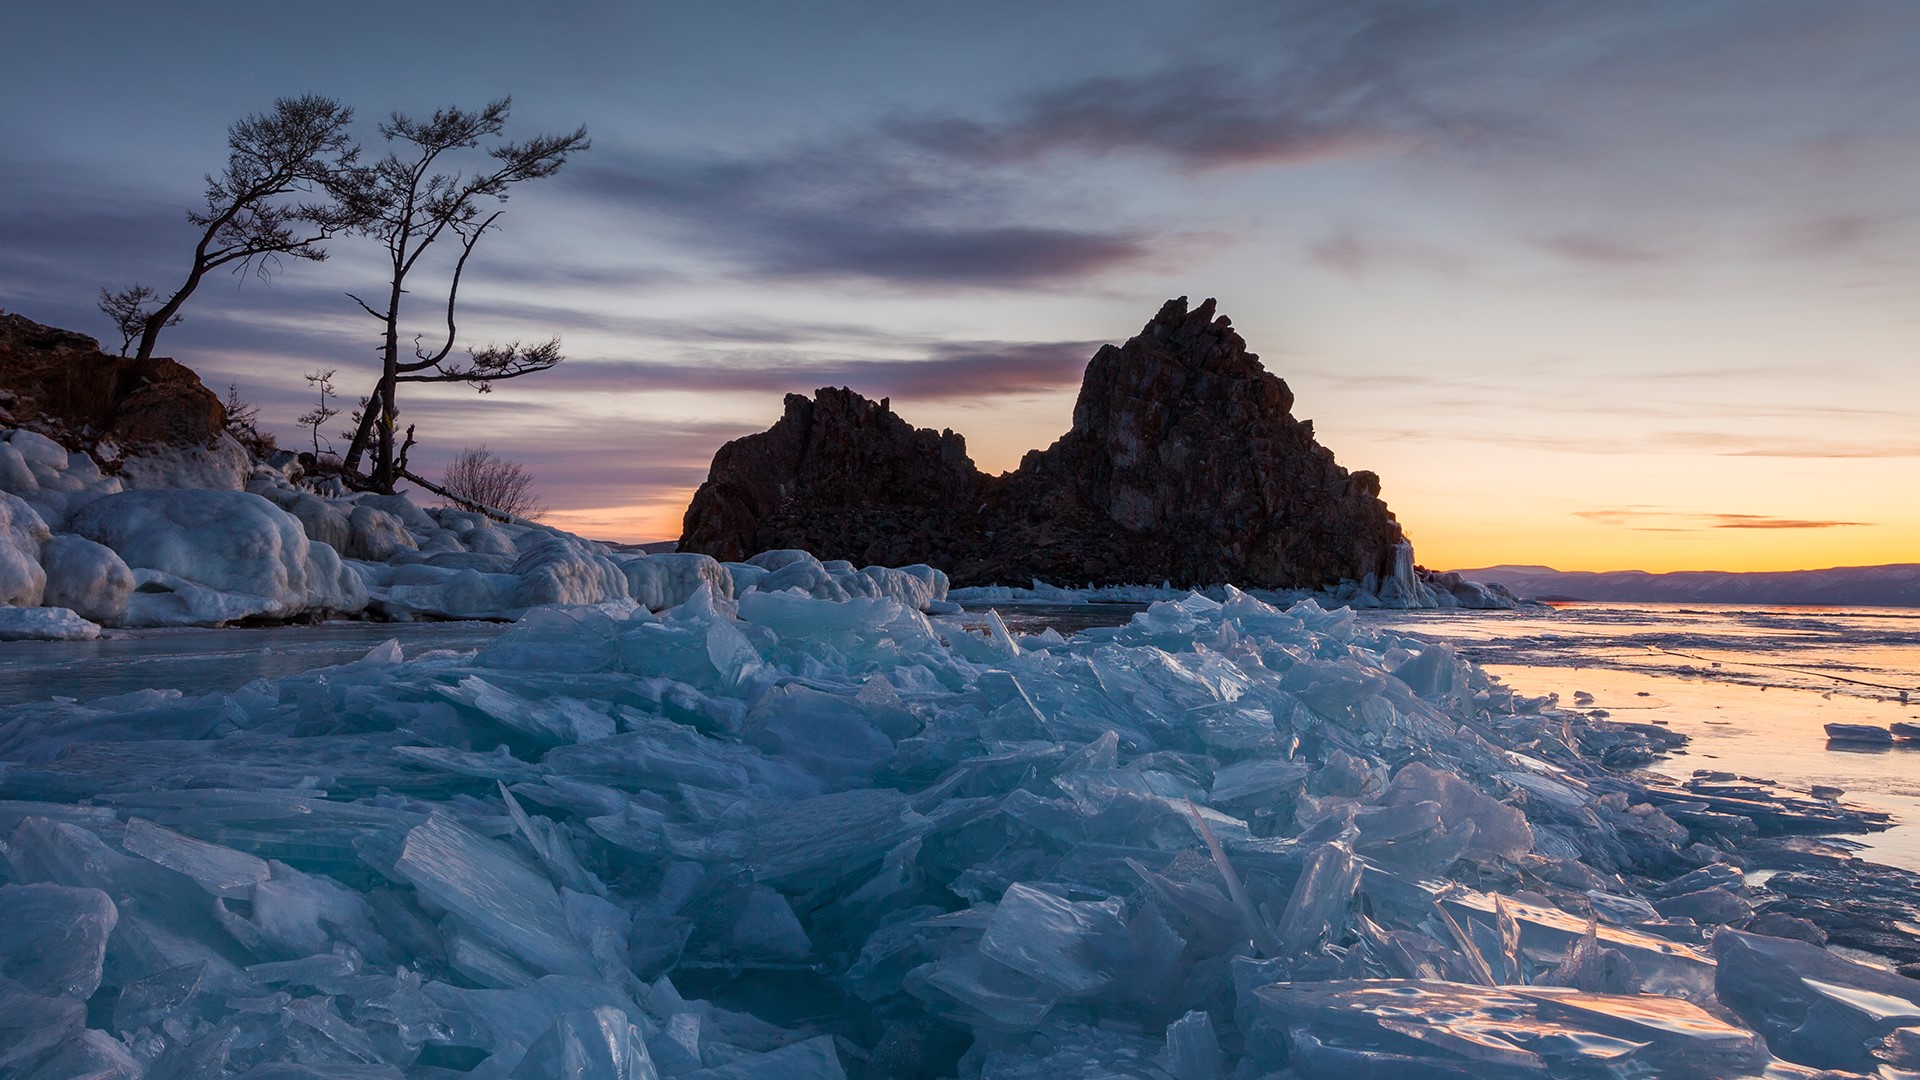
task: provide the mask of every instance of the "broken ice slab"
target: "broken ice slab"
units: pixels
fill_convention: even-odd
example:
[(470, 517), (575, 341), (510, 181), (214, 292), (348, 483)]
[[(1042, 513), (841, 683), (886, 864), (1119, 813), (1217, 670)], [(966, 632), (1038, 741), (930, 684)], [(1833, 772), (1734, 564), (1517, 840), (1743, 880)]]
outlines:
[(247, 897), (255, 885), (267, 879), (270, 873), (267, 862), (255, 856), (193, 838), (139, 818), (128, 821), (121, 844), (127, 851), (191, 878), (211, 895), (226, 897)]
[(1823, 726), (1828, 739), (1832, 741), (1873, 745), (1890, 745), (1893, 741), (1893, 734), (1888, 728), (1876, 725), (1844, 723), (1829, 723)]
[(676, 852), (686, 858), (746, 866), (759, 881), (793, 892), (804, 892), (853, 877), (883, 858), (888, 850), (928, 827), (930, 820), (912, 810), (907, 796), (891, 789), (858, 789), (805, 799), (736, 804), (716, 825), (718, 830), (707, 836), (681, 834), (674, 842)]
[(476, 834), (437, 810), (422, 824), (408, 831), (402, 848), (392, 867), (395, 875), (433, 903), (457, 915), (490, 945), (525, 962), (536, 973), (596, 976), (591, 955), (571, 936), (561, 898), (545, 875), (526, 864), (505, 845)]
[(569, 1012), (557, 1017), (552, 1026), (535, 1041), (510, 1075), (510, 1080), (657, 1080), (658, 1075), (641, 1034), (622, 1010), (606, 1005), (594, 1009)]
[(438, 981), (424, 983), (422, 991), (428, 1002), (438, 1010), (435, 1020), (445, 1028), (435, 1042), (481, 1050), (493, 1054), (530, 1046), (562, 1016), (572, 1012), (611, 1007), (625, 1014), (627, 1020), (646, 1029), (646, 1014), (628, 997), (597, 978), (587, 979), (564, 976), (546, 976), (516, 989), (469, 989)]
[(1117, 899), (1094, 902), (1072, 902), (1022, 883), (1008, 888), (993, 913), (979, 946), (982, 954), (1068, 994), (1082, 994), (1100, 988), (1113, 978), (1105, 958), (1123, 950), (1127, 939), (1124, 904)]
[(1715, 982), (1719, 1000), (1762, 1034), (1777, 1055), (1792, 1061), (1815, 1067), (1871, 1072), (1877, 1065), (1870, 1048), (1897, 1029), (1920, 1022), (1920, 981), (1852, 961), (1807, 942), (1761, 936), (1723, 928), (1714, 935), (1713, 951), (1719, 965)]
[(1167, 1070), (1175, 1080), (1218, 1080), (1223, 1061), (1220, 1045), (1210, 1015), (1204, 1012), (1191, 1011), (1167, 1027)]
[(86, 1004), (71, 998), (51, 998), (9, 988), (0, 983), (0, 1076), (23, 1075), (36, 1059), (79, 1033), (85, 1027)]
[(1524, 814), (1518, 809), (1490, 797), (1454, 775), (1416, 762), (1401, 767), (1382, 794), (1381, 801), (1388, 806), (1427, 802), (1435, 803), (1444, 828), (1450, 833), (1471, 827), (1472, 833), (1463, 853), (1468, 858), (1484, 862), (1497, 858), (1516, 859), (1533, 850), (1533, 833)]
[(833, 1037), (822, 1035), (757, 1054), (742, 1055), (725, 1064), (680, 1075), (679, 1080), (846, 1080), (846, 1074), (840, 1062)]
[[(1464, 1078), (1635, 1075), (1714, 1080), (1757, 1068), (1768, 1059), (1765, 1047), (1754, 1033), (1725, 1023), (1692, 1003), (1657, 995), (1603, 995), (1550, 987), (1513, 986), (1487, 987), (1424, 980), (1344, 980), (1319, 983), (1276, 983), (1258, 988), (1249, 1048), (1271, 1047), (1280, 1035), (1291, 1052), (1290, 1065), (1306, 1080), (1352, 1080), (1356, 1077), (1425, 1076)], [(1282, 1063), (1261, 1061), (1269, 1069)]]
[(95, 888), (71, 888), (54, 884), (0, 885), (0, 976), (35, 994), (84, 1000), (92, 996), (101, 984), (108, 939), (118, 920), (118, 910), (106, 894)]
[(161, 971), (123, 986), (114, 1007), (112, 1024), (113, 1030), (125, 1033), (154, 1025), (180, 1013), (199, 991), (206, 973), (206, 964), (197, 962)]
[(613, 735), (616, 723), (606, 711), (571, 697), (552, 697), (539, 701), (508, 693), (477, 676), (466, 676), (456, 686), (441, 689), (443, 695), (486, 716), (508, 731), (525, 738), (542, 747), (586, 742)]
[(1225, 803), (1252, 798), (1268, 799), (1294, 788), (1312, 772), (1312, 766), (1304, 762), (1276, 759), (1254, 758), (1225, 766), (1214, 773), (1210, 799), (1215, 803)]
[(1029, 1029), (1039, 1024), (1062, 996), (1061, 989), (1011, 968), (977, 952), (968, 951), (914, 968), (904, 978), (905, 991), (924, 1002), (928, 1009), (957, 1023), (1010, 1030)]
[[(1362, 889), (1379, 919), (1391, 918), (1403, 924), (1419, 924), (1437, 903), (1464, 926), (1477, 922), (1489, 940), (1498, 940), (1500, 920), (1494, 896), (1453, 883), (1419, 878), (1369, 863), (1364, 866)], [(1712, 992), (1715, 968), (1713, 961), (1691, 947), (1602, 922), (1595, 928), (1598, 944), (1627, 956), (1645, 992), (1672, 993), (1695, 1000), (1706, 1000)], [(1521, 952), (1534, 962), (1548, 966), (1559, 964), (1588, 931), (1587, 920), (1558, 909), (1502, 897), (1499, 901), (1519, 932)]]
[(1279, 946), (1287, 956), (1302, 956), (1316, 949), (1330, 933), (1337, 938), (1345, 922), (1345, 912), (1352, 900), (1361, 878), (1361, 865), (1347, 846), (1338, 842), (1318, 845), (1307, 858), (1276, 929)]
[(1647, 801), (1692, 829), (1738, 835), (1756, 832), (1765, 835), (1793, 833), (1872, 832), (1891, 827), (1891, 816), (1884, 812), (1842, 806), (1832, 802), (1807, 799), (1771, 791), (1763, 797), (1723, 794), (1710, 783), (1695, 781), (1681, 789), (1651, 782), (1638, 789)]

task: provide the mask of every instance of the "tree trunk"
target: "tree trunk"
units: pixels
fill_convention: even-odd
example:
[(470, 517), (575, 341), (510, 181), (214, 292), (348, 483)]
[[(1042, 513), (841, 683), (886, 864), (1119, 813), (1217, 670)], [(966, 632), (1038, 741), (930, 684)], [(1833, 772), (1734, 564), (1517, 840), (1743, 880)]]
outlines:
[(151, 359), (159, 333), (178, 312), (186, 300), (197, 287), (204, 275), (204, 269), (196, 258), (196, 265), (183, 285), (169, 300), (146, 319), (135, 358), (142, 361)]

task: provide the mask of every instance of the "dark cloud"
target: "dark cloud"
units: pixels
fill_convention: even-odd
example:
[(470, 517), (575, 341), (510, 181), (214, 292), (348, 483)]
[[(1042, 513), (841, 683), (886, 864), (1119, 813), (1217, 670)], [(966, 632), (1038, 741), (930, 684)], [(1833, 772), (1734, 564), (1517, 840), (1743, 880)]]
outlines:
[(987, 121), (943, 116), (895, 117), (885, 129), (911, 144), (956, 158), (1000, 164), (1065, 153), (1099, 155), (1135, 153), (1159, 156), (1185, 168), (1206, 169), (1263, 164), (1292, 164), (1374, 150), (1409, 141), (1416, 125), (1407, 124), (1398, 103), (1382, 103), (1379, 86), (1331, 76), (1256, 81), (1224, 66), (1159, 71), (1142, 76), (1093, 78), (1039, 93), (1017, 103), (1003, 118)]
[(923, 358), (796, 363), (746, 354), (724, 363), (670, 363), (654, 361), (582, 361), (566, 363), (550, 376), (550, 384), (571, 392), (667, 391), (777, 393), (807, 393), (824, 386), (846, 386), (868, 396), (921, 400), (973, 398), (1055, 391), (1078, 385), (1098, 342), (1076, 341), (1032, 343), (985, 342), (928, 345)]
[(751, 159), (680, 159), (635, 153), (599, 155), (582, 173), (583, 188), (622, 207), (670, 224), (688, 245), (721, 256), (746, 276), (767, 280), (870, 279), (911, 287), (1019, 287), (1084, 280), (1143, 259), (1151, 252), (1150, 236), (1138, 229), (1034, 222), (1031, 209), (1010, 207), (1006, 191), (988, 189), (882, 142), (855, 139), (837, 146), (799, 149)]

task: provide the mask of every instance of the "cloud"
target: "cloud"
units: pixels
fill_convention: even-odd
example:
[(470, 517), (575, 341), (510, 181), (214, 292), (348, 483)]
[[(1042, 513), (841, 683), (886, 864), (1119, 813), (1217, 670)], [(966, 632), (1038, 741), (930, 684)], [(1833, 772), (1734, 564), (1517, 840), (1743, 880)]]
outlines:
[(1642, 531), (1672, 532), (1711, 529), (1758, 529), (1765, 530), (1788, 529), (1801, 530), (1846, 527), (1870, 527), (1875, 523), (1839, 520), (1783, 518), (1756, 514), (1680, 511), (1641, 507), (1621, 507), (1573, 512), (1573, 516), (1599, 524)]
[[(1718, 456), (1814, 459), (1882, 459), (1920, 457), (1920, 441), (1895, 437), (1883, 439), (1769, 438), (1763, 441), (1747, 436), (1714, 432), (1673, 432), (1657, 436), (1661, 442), (1714, 453)], [(1842, 408), (1821, 409), (1810, 407), (1806, 409), (1787, 408), (1779, 414), (1805, 419), (1808, 414), (1817, 412), (1857, 426), (1862, 421), (1890, 421), (1904, 425), (1910, 418), (1910, 414), (1886, 410)]]
[(777, 393), (808, 393), (823, 386), (846, 386), (870, 397), (938, 400), (1049, 392), (1077, 386), (1098, 341), (930, 343), (923, 358), (870, 359), (801, 363), (760, 353), (701, 363), (674, 363), (639, 360), (569, 361), (547, 377), (548, 384), (571, 392), (667, 391)]
[(1544, 250), (1572, 261), (1615, 266), (1650, 264), (1669, 261), (1681, 253), (1681, 249), (1671, 245), (1655, 245), (1620, 236), (1589, 232), (1567, 232), (1546, 237), (1536, 241), (1537, 245)]
[(1708, 516), (1715, 522), (1711, 527), (1725, 529), (1816, 529), (1858, 526), (1869, 526), (1874, 523), (1865, 522), (1834, 520), (1812, 520), (1779, 518), (1748, 514), (1714, 514)]
[(935, 115), (892, 118), (884, 129), (907, 142), (955, 158), (998, 164), (1066, 153), (1099, 156), (1126, 153), (1155, 155), (1183, 168), (1198, 170), (1269, 164), (1299, 164), (1409, 144), (1432, 121), (1418, 122), (1411, 104), (1387, 93), (1384, 85), (1344, 73), (1291, 70), (1277, 77), (1255, 78), (1223, 65), (1168, 69), (1129, 77), (1096, 77), (1041, 91), (1018, 101), (1000, 117), (984, 120)]
[(585, 190), (622, 208), (668, 224), (686, 245), (723, 257), (739, 274), (760, 280), (866, 279), (919, 288), (984, 287), (1011, 288), (1082, 281), (1144, 260), (1155, 249), (1148, 231), (1118, 226), (1074, 226), (1055, 213), (1047, 223), (1036, 222), (1043, 206), (1016, 206), (1008, 183), (993, 184), (943, 168), (882, 142), (857, 138), (836, 145), (790, 149), (752, 158), (677, 158), (639, 153), (605, 153), (580, 174)]

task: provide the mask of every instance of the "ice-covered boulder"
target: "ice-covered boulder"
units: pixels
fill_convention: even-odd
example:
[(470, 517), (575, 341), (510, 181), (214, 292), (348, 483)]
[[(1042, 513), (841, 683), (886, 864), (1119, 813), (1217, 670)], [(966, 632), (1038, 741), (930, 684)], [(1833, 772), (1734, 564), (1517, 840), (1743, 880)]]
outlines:
[(0, 607), (0, 641), (19, 640), (75, 641), (95, 639), (100, 635), (100, 626), (67, 608), (35, 606), (31, 607)]
[(178, 625), (215, 623), (255, 616), (282, 618), (313, 612), (355, 612), (365, 607), (368, 597), (359, 577), (343, 566), (331, 547), (308, 539), (299, 522), (260, 496), (234, 491), (160, 489), (131, 491), (102, 498), (83, 509), (71, 522), (75, 532), (114, 550), (135, 573), (137, 584), (126, 617), (130, 625)]
[(257, 477), (249, 483), (248, 490), (269, 500), (298, 520), (309, 538), (326, 544), (343, 556), (349, 555), (352, 539), (352, 529), (349, 516), (352, 507), (294, 487), (281, 477)]
[(121, 479), (104, 475), (92, 457), (82, 451), (70, 451), (40, 433), (23, 429), (0, 431), (0, 491), (15, 494), (33, 506), (50, 528), (59, 529), (71, 513), (94, 499), (123, 490)]
[[(522, 580), (510, 574), (421, 563), (386, 568), (387, 573), (369, 572), (370, 607), (385, 616), (404, 621), (422, 617), (454, 619), (511, 619), (519, 613), (514, 596)], [(361, 563), (363, 573), (369, 569)]]
[(351, 558), (380, 562), (389, 561), (402, 550), (417, 549), (418, 545), (401, 518), (385, 510), (363, 503), (353, 507), (349, 516), (349, 537), (347, 550), (343, 554)]
[(38, 605), (41, 601), (46, 583), (46, 576), (40, 561), (41, 549), (50, 537), (49, 529), (34, 509), (17, 496), (0, 491), (0, 605)]
[(358, 507), (364, 507), (383, 512), (397, 518), (405, 528), (427, 532), (439, 527), (437, 522), (425, 511), (404, 495), (387, 495), (368, 493), (355, 496), (353, 500)]
[(525, 526), (500, 526), (483, 514), (440, 506), (427, 511), (439, 525), (441, 530), (451, 535), (465, 551), (481, 555), (513, 557), (517, 553), (513, 537), (528, 531)]
[(513, 606), (522, 608), (545, 604), (596, 604), (629, 599), (627, 579), (621, 567), (594, 545), (577, 537), (555, 532), (521, 547), (521, 552), (510, 572), (520, 580), (513, 597)]
[(804, 550), (782, 549), (759, 553), (744, 563), (727, 563), (722, 566), (735, 597), (751, 591), (778, 592), (795, 591), (816, 599), (842, 602), (857, 598), (888, 597), (919, 611), (955, 610), (947, 603), (948, 581), (946, 573), (923, 563), (901, 568), (871, 566), (856, 570), (847, 560), (820, 560)]
[(135, 583), (134, 574), (124, 560), (110, 548), (78, 535), (63, 534), (52, 537), (43, 548), (41, 559), (47, 578), (43, 602), (48, 606), (69, 608), (87, 620), (106, 625), (118, 625), (124, 622)]
[(724, 567), (708, 556), (690, 553), (662, 553), (621, 558), (619, 562), (632, 600), (656, 612), (686, 602), (703, 585), (709, 587), (717, 599), (731, 599), (734, 594), (734, 580)]
[(155, 446), (128, 452), (120, 461), (120, 474), (128, 489), (198, 488), (237, 491), (244, 490), (252, 471), (252, 463), (246, 450), (230, 435), (223, 431), (204, 444), (180, 446)]

